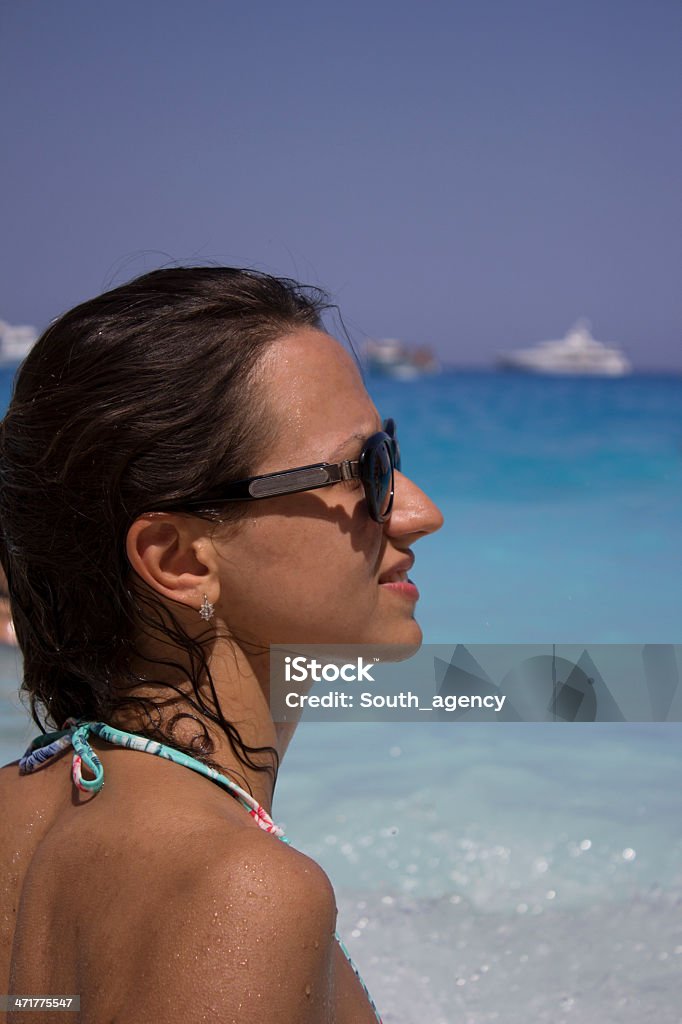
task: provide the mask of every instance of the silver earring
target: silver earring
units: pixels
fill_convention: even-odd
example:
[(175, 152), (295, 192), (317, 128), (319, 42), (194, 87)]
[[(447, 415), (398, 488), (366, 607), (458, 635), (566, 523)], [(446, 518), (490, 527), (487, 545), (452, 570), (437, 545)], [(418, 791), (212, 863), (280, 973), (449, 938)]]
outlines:
[(199, 611), (200, 616), (204, 621), (208, 621), (214, 616), (214, 605), (208, 601), (208, 596), (204, 594), (202, 606)]

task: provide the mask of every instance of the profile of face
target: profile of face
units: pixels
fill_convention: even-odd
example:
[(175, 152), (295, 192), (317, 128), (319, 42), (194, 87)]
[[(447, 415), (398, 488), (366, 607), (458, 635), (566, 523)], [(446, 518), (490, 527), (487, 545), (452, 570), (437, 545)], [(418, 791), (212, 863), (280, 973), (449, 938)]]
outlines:
[[(444, 521), (438, 507), (406, 476), (396, 470), (393, 512), (384, 524), (370, 517), (361, 480), (353, 480), (306, 492), (274, 497), (250, 503), (239, 528), (221, 527), (213, 534), (219, 587), (215, 595), (216, 614), (236, 636), (257, 644), (370, 643), (420, 644), (422, 633), (415, 617), (415, 596), (381, 581), (397, 568), (411, 566), (411, 546), (416, 540), (439, 529)], [(269, 398), (263, 414), (273, 418), (275, 442), (252, 472), (255, 476), (316, 463), (357, 459), (365, 439), (382, 429), (382, 420), (367, 392), (352, 357), (341, 344), (322, 331), (307, 328), (281, 338), (270, 346), (261, 363), (262, 390)]]

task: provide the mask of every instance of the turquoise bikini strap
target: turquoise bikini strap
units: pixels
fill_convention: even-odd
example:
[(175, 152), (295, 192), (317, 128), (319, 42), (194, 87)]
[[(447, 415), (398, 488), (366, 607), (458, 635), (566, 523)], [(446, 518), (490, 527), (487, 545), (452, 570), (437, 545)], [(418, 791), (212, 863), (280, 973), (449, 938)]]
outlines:
[[(71, 735), (71, 742), (76, 755), (73, 760), (72, 772), (75, 784), (81, 789), (91, 792), (99, 792), (104, 784), (104, 772), (103, 767), (97, 755), (88, 742), (88, 732), (96, 723), (87, 722), (78, 726)], [(92, 779), (83, 778), (81, 769), (83, 763), (93, 775)]]

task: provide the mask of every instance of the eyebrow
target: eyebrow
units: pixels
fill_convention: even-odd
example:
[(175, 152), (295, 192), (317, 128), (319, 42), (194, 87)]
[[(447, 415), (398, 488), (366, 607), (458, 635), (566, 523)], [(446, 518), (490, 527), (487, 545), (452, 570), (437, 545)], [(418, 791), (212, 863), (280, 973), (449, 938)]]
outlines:
[[(329, 456), (328, 461), (333, 461), (339, 459), (347, 450), (353, 442), (359, 442), (364, 443), (371, 435), (378, 431), (370, 429), (368, 432), (356, 432), (345, 439)], [(381, 426), (377, 429), (381, 430)]]

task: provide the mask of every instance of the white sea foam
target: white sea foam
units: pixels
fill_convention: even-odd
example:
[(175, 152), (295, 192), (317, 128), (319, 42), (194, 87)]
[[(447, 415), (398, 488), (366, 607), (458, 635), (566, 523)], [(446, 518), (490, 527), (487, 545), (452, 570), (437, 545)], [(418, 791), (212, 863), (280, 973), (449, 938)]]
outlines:
[(660, 1024), (679, 1024), (679, 994), (682, 984), (682, 895), (659, 891), (638, 895), (628, 905), (596, 903), (575, 911), (544, 907), (541, 918), (532, 914), (481, 913), (465, 900), (453, 905), (448, 899), (420, 900), (397, 894), (391, 904), (378, 895), (339, 893), (339, 929), (387, 1024), (549, 1024), (639, 1024), (649, 1018)]

